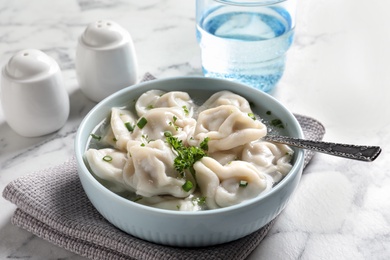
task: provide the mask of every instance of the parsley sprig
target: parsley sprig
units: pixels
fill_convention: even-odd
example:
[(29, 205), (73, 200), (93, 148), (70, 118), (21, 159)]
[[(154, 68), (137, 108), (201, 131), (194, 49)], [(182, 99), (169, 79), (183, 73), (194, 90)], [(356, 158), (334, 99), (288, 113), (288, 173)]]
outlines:
[(189, 170), (195, 177), (195, 171), (193, 167), (194, 163), (202, 158), (207, 155), (208, 145), (207, 147), (208, 138), (205, 138), (200, 145), (200, 147), (192, 146), (187, 147), (183, 145), (182, 140), (180, 140), (176, 137), (172, 136), (171, 132), (167, 132), (163, 134), (166, 136), (166, 140), (177, 154), (176, 158), (174, 160), (174, 166), (181, 176), (185, 176), (185, 170)]

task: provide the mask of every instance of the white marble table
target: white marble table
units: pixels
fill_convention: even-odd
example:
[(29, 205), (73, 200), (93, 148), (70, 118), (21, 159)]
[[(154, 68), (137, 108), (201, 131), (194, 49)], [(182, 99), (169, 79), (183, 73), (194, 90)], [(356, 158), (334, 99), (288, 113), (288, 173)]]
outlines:
[[(390, 259), (390, 170), (388, 166), (390, 143), (390, 72), (390, 22), (388, 18), (389, 0), (319, 0), (315, 1), (298, 0), (298, 18), (295, 43), (289, 53), (286, 72), (273, 95), (281, 101), (293, 112), (311, 116), (321, 121), (328, 130), (324, 140), (360, 144), (382, 145), (382, 155), (373, 163), (359, 162), (317, 154), (305, 172), (297, 192), (264, 241), (249, 259)], [(30, 48), (39, 49), (56, 59), (62, 69), (71, 104), (71, 113), (65, 126), (56, 133), (37, 138), (25, 138), (17, 135), (7, 124), (0, 109), (0, 186), (1, 190), (12, 180), (29, 173), (64, 162), (73, 155), (73, 141), (78, 125), (83, 117), (95, 104), (85, 98), (78, 88), (74, 66), (76, 40), (88, 23), (101, 19), (112, 19), (126, 28), (132, 35), (138, 56), (140, 76), (148, 71), (160, 78), (164, 77), (201, 74), (199, 49), (195, 40), (194, 1), (172, 0), (117, 1), (97, 0), (60, 0), (56, 1), (2, 0), (0, 4), (0, 66), (4, 66), (10, 57), (19, 50)], [(12, 225), (10, 219), (15, 206), (0, 197), (0, 259), (83, 259)]]

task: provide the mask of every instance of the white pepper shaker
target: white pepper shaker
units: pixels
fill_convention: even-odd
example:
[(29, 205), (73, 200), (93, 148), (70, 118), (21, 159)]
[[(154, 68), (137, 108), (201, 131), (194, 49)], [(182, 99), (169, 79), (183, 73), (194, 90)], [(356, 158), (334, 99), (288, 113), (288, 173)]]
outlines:
[(55, 60), (39, 50), (33, 49), (27, 49), (16, 53), (2, 69), (1, 80), (1, 102), (3, 109), (5, 118), (10, 127), (19, 134), (26, 137), (35, 137), (48, 134), (58, 130), (65, 124), (69, 115), (69, 97), (64, 85), (61, 71)]
[(113, 21), (107, 20), (100, 20), (93, 23), (89, 24), (83, 33), (79, 38), (76, 54), (76, 69), (78, 82), (83, 93), (90, 99), (96, 102), (100, 101), (106, 97), (121, 89), (132, 85), (137, 82), (137, 61), (134, 46), (129, 32)]

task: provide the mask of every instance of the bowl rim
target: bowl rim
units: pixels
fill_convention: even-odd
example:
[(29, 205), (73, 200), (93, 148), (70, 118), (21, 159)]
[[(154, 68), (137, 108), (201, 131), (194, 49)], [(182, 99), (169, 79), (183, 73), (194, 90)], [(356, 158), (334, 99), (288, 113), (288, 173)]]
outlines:
[[(222, 208), (197, 211), (178, 211), (166, 209), (162, 209), (140, 204), (127, 199), (113, 192), (101, 184), (90, 172), (86, 166), (82, 152), (85, 147), (80, 147), (80, 143), (82, 143), (82, 134), (86, 128), (86, 124), (99, 108), (103, 106), (108, 102), (128, 92), (141, 88), (146, 85), (178, 80), (202, 80), (221, 81), (236, 85), (237, 87), (249, 89), (250, 92), (254, 91), (263, 96), (278, 104), (283, 112), (287, 114), (294, 123), (297, 128), (298, 134), (297, 138), (303, 138), (303, 131), (297, 119), (282, 103), (272, 96), (262, 91), (240, 83), (223, 79), (202, 77), (203, 76), (178, 76), (151, 80), (151, 81), (140, 82), (131, 86), (126, 87), (112, 94), (101, 101), (92, 108), (83, 119), (80, 124), (75, 137), (74, 146), (78, 175), (82, 174), (88, 178), (89, 182), (106, 195), (111, 197), (121, 203), (126, 204), (139, 210), (174, 216), (202, 216), (224, 214), (222, 213), (230, 212), (250, 206), (276, 193), (285, 186), (288, 181), (294, 177), (293, 175), (298, 174), (303, 166), (304, 158), (304, 150), (297, 148), (296, 156), (296, 160), (293, 166), (287, 175), (274, 187), (267, 191), (262, 193), (254, 198), (246, 200), (238, 204)], [(296, 174), (289, 174), (292, 172)]]

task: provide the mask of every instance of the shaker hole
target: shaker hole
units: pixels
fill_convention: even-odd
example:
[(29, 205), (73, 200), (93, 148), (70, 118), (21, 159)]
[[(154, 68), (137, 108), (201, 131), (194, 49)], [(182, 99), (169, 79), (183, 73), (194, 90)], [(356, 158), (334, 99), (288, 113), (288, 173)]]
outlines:
[(111, 26), (111, 23), (108, 23), (105, 25), (110, 26)]
[(28, 53), (24, 53), (23, 56), (28, 56), (30, 54)]
[(103, 27), (99, 24), (99, 25), (96, 26), (99, 28)]

